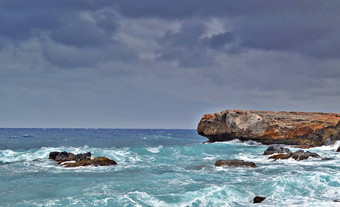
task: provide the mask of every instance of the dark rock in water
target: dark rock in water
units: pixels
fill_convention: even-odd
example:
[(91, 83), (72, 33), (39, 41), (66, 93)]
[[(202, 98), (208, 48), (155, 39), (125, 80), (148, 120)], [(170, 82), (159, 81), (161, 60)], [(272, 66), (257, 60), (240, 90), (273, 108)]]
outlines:
[(287, 148), (285, 148), (279, 145), (273, 145), (269, 146), (264, 152), (263, 155), (268, 155), (278, 153), (290, 153), (291, 151)]
[(86, 160), (90, 160), (91, 158), (91, 152), (89, 152), (85, 153), (77, 154), (75, 160), (76, 158), (76, 161)]
[(334, 158), (329, 158), (325, 157), (327, 158), (325, 158), (320, 159), (326, 161), (329, 160), (334, 160)]
[(260, 203), (267, 198), (265, 197), (259, 196), (255, 196), (253, 200), (253, 203)]
[(90, 165), (97, 166), (105, 166), (116, 165), (118, 164), (114, 161), (108, 158), (104, 157), (96, 157), (91, 160), (83, 160), (77, 161), (73, 163), (63, 163), (62, 165), (66, 167), (73, 167), (86, 166)]
[(332, 200), (335, 202), (340, 202), (340, 199), (334, 199), (336, 200)]
[(199, 134), (206, 137), (211, 141), (228, 141), (234, 139), (239, 139), (243, 141), (251, 140), (260, 142), (264, 144), (279, 144), (298, 145), (305, 148), (325, 145), (334, 143), (338, 140), (340, 140), (340, 113), (301, 112), (286, 112), (282, 111), (278, 112), (268, 111), (229, 110), (223, 111), (211, 114), (205, 114), (200, 121), (197, 128), (198, 135)]
[(336, 152), (340, 152), (340, 146), (339, 146), (336, 151)]
[[(66, 167), (70, 167), (87, 166), (89, 165), (100, 166), (116, 165), (118, 164), (114, 161), (108, 158), (104, 157), (96, 157), (92, 159), (91, 158), (91, 152), (76, 154), (75, 156), (73, 153), (69, 153), (64, 151), (65, 152), (50, 152), (49, 157), (49, 159), (52, 159), (58, 162), (58, 164), (61, 164)], [(65, 163), (63, 162), (68, 162), (70, 161), (74, 161), (76, 162)]]
[(269, 159), (275, 159), (273, 160), (282, 159), (287, 159), (292, 158), (298, 161), (305, 160), (309, 158), (310, 157), (321, 158), (321, 156), (316, 153), (314, 153), (307, 151), (306, 152), (303, 150), (299, 150), (293, 153), (281, 154), (274, 155), (268, 158)]
[(73, 153), (69, 153), (64, 151), (65, 152), (50, 152), (49, 157), (49, 159), (52, 159), (60, 163), (68, 161), (73, 161), (90, 160), (91, 158), (91, 154), (90, 152), (84, 153), (82, 153), (75, 155)]
[(218, 160), (215, 162), (215, 166), (221, 166), (238, 167), (256, 167), (256, 164), (253, 162), (248, 162), (241, 160)]
[(60, 152), (54, 151), (55, 152), (50, 152), (49, 157), (49, 159), (51, 159), (55, 160), (57, 156)]
[(303, 150), (299, 150), (293, 153), (292, 154), (292, 158), (299, 161), (301, 160), (305, 160), (309, 158), (310, 157), (321, 158), (317, 153), (313, 153), (308, 151), (304, 152)]
[(275, 159), (273, 160), (282, 159), (288, 159), (292, 156), (291, 153), (287, 153), (289, 154), (277, 154), (269, 157), (268, 159)]

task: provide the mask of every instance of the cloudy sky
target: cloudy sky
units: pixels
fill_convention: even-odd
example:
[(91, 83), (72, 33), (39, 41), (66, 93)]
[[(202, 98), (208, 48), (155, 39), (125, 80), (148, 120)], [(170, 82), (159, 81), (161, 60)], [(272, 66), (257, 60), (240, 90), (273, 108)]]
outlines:
[(78, 0), (0, 0), (0, 127), (92, 127), (115, 128), (195, 128), (202, 115), (226, 109), (281, 110), (340, 112), (340, 1), (298, 1), (254, 0), (248, 1), (226, 0), (114, 0)]

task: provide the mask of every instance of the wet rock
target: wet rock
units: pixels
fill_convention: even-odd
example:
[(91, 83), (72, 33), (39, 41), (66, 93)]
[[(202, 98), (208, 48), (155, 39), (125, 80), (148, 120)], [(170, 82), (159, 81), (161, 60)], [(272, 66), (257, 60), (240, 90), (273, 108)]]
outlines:
[(91, 152), (86, 152), (88, 153), (82, 153), (75, 155), (75, 160), (77, 161), (86, 160), (90, 160), (91, 158)]
[(282, 159), (287, 159), (292, 158), (298, 161), (305, 160), (309, 158), (310, 157), (321, 158), (321, 156), (316, 153), (314, 153), (307, 151), (306, 152), (303, 150), (299, 150), (293, 153), (289, 152), (291, 153), (283, 154), (283, 153), (271, 156), (267, 159), (275, 159), (273, 160)]
[(302, 148), (306, 148), (325, 145), (334, 143), (338, 140), (340, 140), (340, 113), (299, 112), (284, 112), (236, 110), (227, 110), (212, 114), (205, 114), (200, 121), (197, 128), (199, 134), (206, 137), (211, 141), (226, 141), (234, 139), (239, 139), (243, 141), (251, 140), (260, 142), (264, 144), (277, 144), (298, 145)]
[(291, 151), (287, 148), (285, 148), (279, 145), (273, 145), (269, 146), (264, 152), (263, 155), (268, 155), (278, 153), (290, 153)]
[(336, 152), (340, 152), (340, 146), (339, 146), (336, 151)]
[(294, 152), (291, 157), (296, 160), (298, 161), (303, 160), (305, 160), (309, 158), (310, 157), (321, 158), (321, 156), (320, 156), (316, 153), (314, 153), (307, 151), (306, 152), (302, 150), (297, 150), (299, 151)]
[(241, 160), (218, 160), (215, 162), (215, 166), (221, 166), (238, 167), (251, 167), (255, 168), (256, 166), (257, 165), (253, 162), (248, 162)]
[(288, 159), (292, 156), (291, 153), (287, 153), (289, 154), (277, 154), (269, 157), (268, 159), (275, 159), (273, 160), (282, 159)]
[(105, 157), (95, 157), (91, 160), (82, 160), (70, 163), (63, 163), (62, 165), (66, 167), (73, 167), (86, 166), (90, 165), (97, 166), (104, 166), (117, 165), (117, 163), (115, 161)]
[(50, 152), (49, 157), (49, 159), (51, 159), (55, 160), (57, 156), (60, 152), (54, 151), (55, 152)]
[(50, 152), (49, 157), (49, 159), (52, 159), (60, 163), (68, 161), (76, 161), (87, 160), (91, 159), (91, 154), (90, 152), (84, 153), (82, 153), (75, 155), (73, 153), (69, 153), (64, 151), (62, 152)]
[(259, 196), (255, 196), (253, 200), (253, 203), (260, 203), (267, 198), (265, 197)]
[(335, 202), (340, 202), (340, 199), (334, 199), (336, 200), (332, 200)]
[(91, 152), (76, 154), (75, 156), (73, 153), (69, 153), (64, 151), (65, 152), (50, 152), (49, 157), (49, 159), (52, 159), (58, 162), (58, 164), (61, 164), (66, 167), (71, 167), (86, 166), (90, 165), (97, 166), (101, 166), (118, 165), (115, 161), (105, 157), (96, 157), (92, 159), (91, 158)]

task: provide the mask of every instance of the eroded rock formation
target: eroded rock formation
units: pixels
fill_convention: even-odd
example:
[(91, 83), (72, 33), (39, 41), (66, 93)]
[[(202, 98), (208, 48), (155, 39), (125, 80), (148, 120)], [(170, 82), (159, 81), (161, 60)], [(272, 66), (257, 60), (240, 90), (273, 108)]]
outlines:
[(199, 124), (197, 130), (199, 134), (206, 137), (211, 141), (228, 141), (236, 138), (243, 141), (252, 140), (260, 142), (264, 144), (279, 144), (298, 145), (301, 147), (311, 147), (331, 144), (340, 139), (340, 113), (302, 112), (286, 112), (258, 111), (236, 110), (226, 110), (217, 113), (204, 115)]

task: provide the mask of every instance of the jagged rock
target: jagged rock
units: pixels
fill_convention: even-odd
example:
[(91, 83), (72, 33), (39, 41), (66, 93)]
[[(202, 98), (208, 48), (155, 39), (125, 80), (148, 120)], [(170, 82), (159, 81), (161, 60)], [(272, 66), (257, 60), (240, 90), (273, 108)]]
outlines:
[(228, 141), (236, 138), (242, 140), (242, 141), (251, 140), (260, 142), (264, 144), (278, 144), (299, 145), (306, 148), (328, 144), (333, 144), (335, 141), (340, 140), (340, 114), (338, 113), (301, 112), (287, 112), (257, 111), (235, 110), (226, 110), (212, 114), (205, 114), (198, 125), (197, 131), (201, 135), (206, 137), (211, 141)]
[(340, 146), (339, 146), (336, 151), (336, 152), (340, 152)]
[[(66, 167), (71, 167), (86, 166), (90, 165), (99, 166), (118, 165), (115, 161), (105, 157), (96, 157), (92, 159), (91, 158), (91, 152), (76, 154), (75, 156), (73, 153), (69, 153), (64, 151), (65, 152), (50, 152), (49, 157), (49, 159), (52, 159), (58, 162), (58, 164), (61, 164)], [(75, 162), (70, 162), (70, 161), (74, 161)]]
[(293, 153), (292, 154), (291, 158), (292, 158), (299, 161), (301, 160), (305, 160), (309, 158), (310, 157), (321, 158), (317, 153), (313, 153), (308, 151), (304, 152), (303, 150), (299, 150)]
[(238, 167), (256, 167), (256, 164), (253, 162), (248, 162), (241, 160), (218, 160), (215, 162), (215, 166), (221, 166)]
[(118, 164), (114, 161), (108, 158), (104, 157), (95, 157), (91, 160), (84, 160), (78, 161), (71, 163), (63, 163), (62, 165), (66, 167), (73, 167), (86, 166), (90, 165), (97, 166), (105, 166), (116, 165)]
[(290, 153), (291, 151), (287, 148), (285, 148), (279, 145), (273, 145), (269, 146), (264, 152), (263, 155), (268, 155), (278, 153)]
[(90, 160), (91, 158), (91, 152), (76, 154), (75, 156), (73, 153), (69, 153), (64, 151), (65, 152), (50, 152), (49, 157), (49, 159), (52, 159), (60, 163), (68, 161), (73, 161)]
[(273, 160), (282, 159), (287, 159), (292, 158), (298, 161), (305, 160), (309, 158), (310, 157), (321, 158), (321, 156), (316, 153), (314, 153), (307, 151), (306, 152), (302, 150), (299, 150), (293, 153), (291, 152), (284, 154), (283, 153), (274, 155), (268, 158), (269, 159), (275, 159)]
[(267, 198), (265, 197), (259, 196), (255, 196), (253, 200), (253, 203), (260, 203)]

